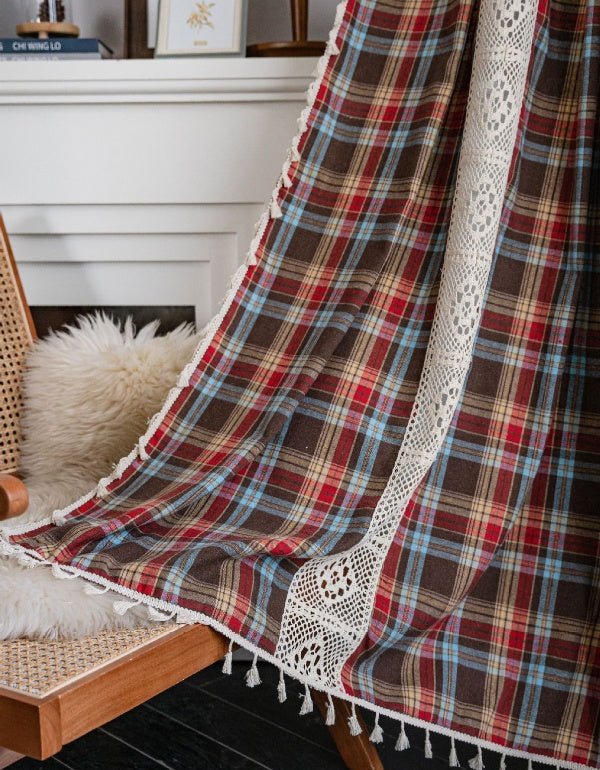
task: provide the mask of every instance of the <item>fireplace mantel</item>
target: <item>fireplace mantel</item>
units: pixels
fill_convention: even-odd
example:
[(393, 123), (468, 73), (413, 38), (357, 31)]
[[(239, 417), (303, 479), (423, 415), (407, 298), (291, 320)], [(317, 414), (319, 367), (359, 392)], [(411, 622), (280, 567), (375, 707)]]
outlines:
[(269, 197), (293, 134), (315, 63), (313, 59), (199, 59), (171, 60), (3, 62), (0, 80), (0, 124), (2, 128), (0, 202), (31, 305), (193, 305), (200, 325), (214, 313), (230, 276), (245, 255), (254, 225)]

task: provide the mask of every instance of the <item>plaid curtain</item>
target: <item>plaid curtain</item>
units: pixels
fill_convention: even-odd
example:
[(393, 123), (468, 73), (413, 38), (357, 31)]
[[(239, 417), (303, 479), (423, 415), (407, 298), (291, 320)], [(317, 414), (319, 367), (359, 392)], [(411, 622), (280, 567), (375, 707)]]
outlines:
[[(139, 446), (90, 494), (34, 531), (13, 535), (3, 547), (56, 565), (184, 622), (206, 622), (303, 681), (373, 709), (502, 752), (573, 767), (600, 767), (600, 524), (598, 471), (600, 450), (599, 180), (598, 78), (600, 11), (595, 0), (542, 0), (536, 9), (525, 0), (486, 0), (481, 9), (474, 0), (351, 0), (342, 6), (292, 147), (248, 257), (197, 354)], [(473, 58), (477, 25), (495, 24), (507, 42), (500, 59), (510, 75), (513, 51), (524, 50), (527, 75), (522, 98), (506, 87), (499, 109), (491, 107), (475, 131), (502, 130), (508, 104), (516, 126), (481, 295), (473, 289), (471, 327), (454, 331), (473, 338), (460, 387), (439, 396), (441, 439), (384, 536), (372, 531), (399, 457), (410, 438), (433, 337), (441, 331), (435, 315), (452, 261), (451, 218), (488, 228), (490, 190), (481, 186), (476, 211), (451, 206), (466, 169), (465, 121), (496, 86), (484, 59)], [(331, 607), (331, 627), (312, 641), (310, 624), (328, 615), (317, 607)], [(519, 17), (532, 13), (532, 46), (522, 35)], [(342, 609), (363, 602), (364, 626)], [(484, 168), (502, 148), (492, 148), (477, 160)], [(315, 576), (313, 593), (301, 586), (306, 570)], [(366, 543), (379, 557), (353, 558)], [(479, 97), (472, 80), (487, 77)]]

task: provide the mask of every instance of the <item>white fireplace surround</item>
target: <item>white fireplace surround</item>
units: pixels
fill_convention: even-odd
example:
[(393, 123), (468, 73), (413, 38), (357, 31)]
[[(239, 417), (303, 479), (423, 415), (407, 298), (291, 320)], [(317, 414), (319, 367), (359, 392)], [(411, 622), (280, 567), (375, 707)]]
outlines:
[(252, 235), (252, 229), (273, 189), (296, 125), (315, 63), (315, 59), (196, 59), (176, 60), (0, 62), (0, 203), (30, 305), (194, 305), (198, 325), (202, 325), (215, 313), (229, 278), (244, 257)]

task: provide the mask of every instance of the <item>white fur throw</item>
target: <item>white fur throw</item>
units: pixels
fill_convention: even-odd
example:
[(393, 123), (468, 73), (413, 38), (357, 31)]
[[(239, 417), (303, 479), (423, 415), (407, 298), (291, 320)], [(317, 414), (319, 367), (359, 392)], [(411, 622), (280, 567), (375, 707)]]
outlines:
[[(56, 509), (65, 507), (92, 489), (100, 478), (109, 474), (114, 464), (130, 451), (152, 417), (160, 408), (170, 388), (175, 385), (179, 372), (192, 357), (200, 337), (185, 325), (161, 337), (155, 337), (157, 323), (149, 324), (136, 334), (131, 320), (121, 325), (102, 315), (80, 318), (78, 324), (38, 341), (29, 357), (24, 382), (25, 403), (22, 426), (24, 437), (22, 445), (21, 468), (30, 493), (30, 505), (23, 515), (10, 521), (10, 528), (44, 518)], [(0, 560), (0, 639), (22, 636), (45, 638), (82, 636), (102, 629), (139, 625), (149, 622), (144, 608), (133, 608), (121, 617), (113, 611), (114, 593), (91, 597), (84, 593), (85, 581), (78, 579), (59, 580), (45, 567), (28, 569), (5, 557)]]

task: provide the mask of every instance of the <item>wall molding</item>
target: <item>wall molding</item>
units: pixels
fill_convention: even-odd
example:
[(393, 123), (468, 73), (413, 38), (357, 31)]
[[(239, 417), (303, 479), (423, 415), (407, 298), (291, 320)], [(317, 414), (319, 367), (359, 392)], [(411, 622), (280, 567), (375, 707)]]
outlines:
[(189, 102), (193, 103), (263, 101), (297, 101), (303, 98), (317, 60), (310, 58), (282, 58), (262, 59), (243, 58), (227, 59), (189, 58), (182, 60), (115, 60), (47, 61), (3, 62), (0, 86), (0, 104), (55, 104), (144, 102), (171, 103)]

